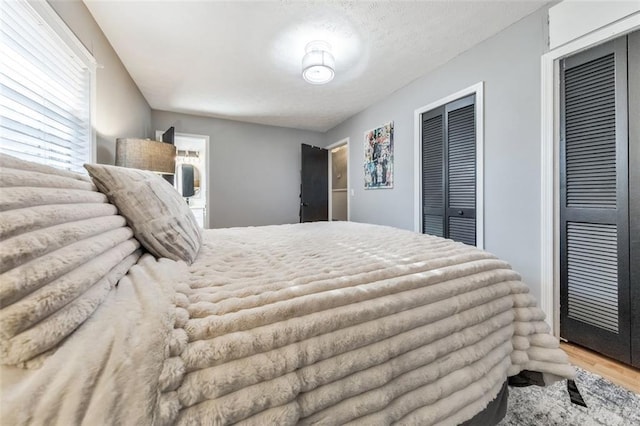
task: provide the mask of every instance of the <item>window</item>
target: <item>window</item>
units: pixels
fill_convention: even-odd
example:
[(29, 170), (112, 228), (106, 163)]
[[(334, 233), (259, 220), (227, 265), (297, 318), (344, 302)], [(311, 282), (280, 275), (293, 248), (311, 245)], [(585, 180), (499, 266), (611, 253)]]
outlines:
[(21, 2), (3, 2), (0, 28), (0, 151), (23, 159), (74, 171), (83, 171), (82, 164), (93, 159), (92, 90), (95, 73), (95, 61), (63, 22), (46, 2)]

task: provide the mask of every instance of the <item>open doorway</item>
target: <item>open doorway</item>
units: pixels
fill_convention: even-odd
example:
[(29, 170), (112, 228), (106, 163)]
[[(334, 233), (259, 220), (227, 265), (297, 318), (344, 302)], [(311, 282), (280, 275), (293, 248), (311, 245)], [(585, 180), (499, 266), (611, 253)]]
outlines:
[[(204, 228), (209, 228), (209, 220), (207, 205), (209, 197), (209, 161), (208, 154), (209, 136), (192, 134), (180, 133), (175, 132), (174, 143), (177, 152), (176, 159), (176, 170), (175, 174), (174, 185), (178, 191), (183, 197), (192, 211), (198, 224)], [(160, 140), (163, 131), (156, 131), (156, 139)]]
[(329, 151), (329, 177), (328, 181), (329, 197), (329, 221), (346, 221), (350, 220), (349, 198), (349, 187), (350, 183), (348, 165), (349, 137), (326, 147)]

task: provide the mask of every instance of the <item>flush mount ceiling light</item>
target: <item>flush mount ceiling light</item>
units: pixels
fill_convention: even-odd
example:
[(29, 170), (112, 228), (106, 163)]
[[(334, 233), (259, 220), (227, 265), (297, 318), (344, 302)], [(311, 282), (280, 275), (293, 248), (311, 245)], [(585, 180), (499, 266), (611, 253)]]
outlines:
[(331, 47), (328, 42), (320, 41), (313, 41), (308, 43), (305, 49), (306, 53), (302, 60), (302, 76), (308, 83), (318, 85), (330, 82), (334, 77), (335, 60), (330, 51)]

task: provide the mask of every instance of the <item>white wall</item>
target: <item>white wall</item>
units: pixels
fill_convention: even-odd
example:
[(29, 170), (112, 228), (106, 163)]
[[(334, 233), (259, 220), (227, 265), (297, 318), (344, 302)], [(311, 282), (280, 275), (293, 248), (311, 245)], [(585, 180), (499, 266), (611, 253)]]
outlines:
[(323, 147), (324, 139), (322, 133), (239, 122), (235, 121), (153, 110), (152, 115), (153, 129), (162, 130), (174, 126), (177, 133), (186, 133), (206, 135), (210, 136), (210, 146), (208, 150), (210, 161), (209, 179), (211, 199), (207, 202), (211, 228), (267, 225), (299, 222), (300, 162), (300, 147), (302, 143)]
[[(462, 54), (436, 70), (399, 90), (384, 100), (347, 120), (326, 133), (325, 145), (350, 136), (349, 163), (354, 194), (351, 198), (351, 220), (388, 225), (413, 230), (414, 164), (413, 165), (414, 110), (438, 100), (481, 81), (485, 81), (485, 182), (485, 249), (510, 262), (530, 286), (534, 295), (540, 297), (540, 202), (541, 192), (540, 157), (540, 58), (547, 50), (546, 42), (548, 31), (546, 21), (547, 8), (543, 8)], [(393, 189), (364, 190), (363, 154), (363, 131), (394, 120), (395, 172)]]
[(115, 139), (123, 137), (134, 137), (143, 138), (152, 136), (151, 121), (151, 109), (98, 25), (95, 21), (83, 2), (76, 0), (48, 0), (51, 6), (85, 46), (93, 55), (98, 64), (96, 76), (96, 114), (95, 121), (97, 144), (97, 163), (113, 164), (115, 160)]
[(622, 1), (609, 0), (605, 1), (562, 1), (549, 9), (549, 31), (550, 49), (554, 49), (575, 39), (604, 27), (635, 13), (640, 13), (640, 1), (632, 1), (626, 0)]

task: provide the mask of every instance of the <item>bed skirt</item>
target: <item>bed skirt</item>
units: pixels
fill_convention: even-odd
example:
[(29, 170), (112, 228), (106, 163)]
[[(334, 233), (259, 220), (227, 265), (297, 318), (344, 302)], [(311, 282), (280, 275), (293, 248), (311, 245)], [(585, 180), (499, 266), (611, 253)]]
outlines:
[(485, 409), (477, 414), (469, 420), (461, 424), (461, 426), (486, 426), (497, 425), (505, 416), (507, 411), (508, 397), (508, 386), (506, 380), (495, 399), (491, 401)]

